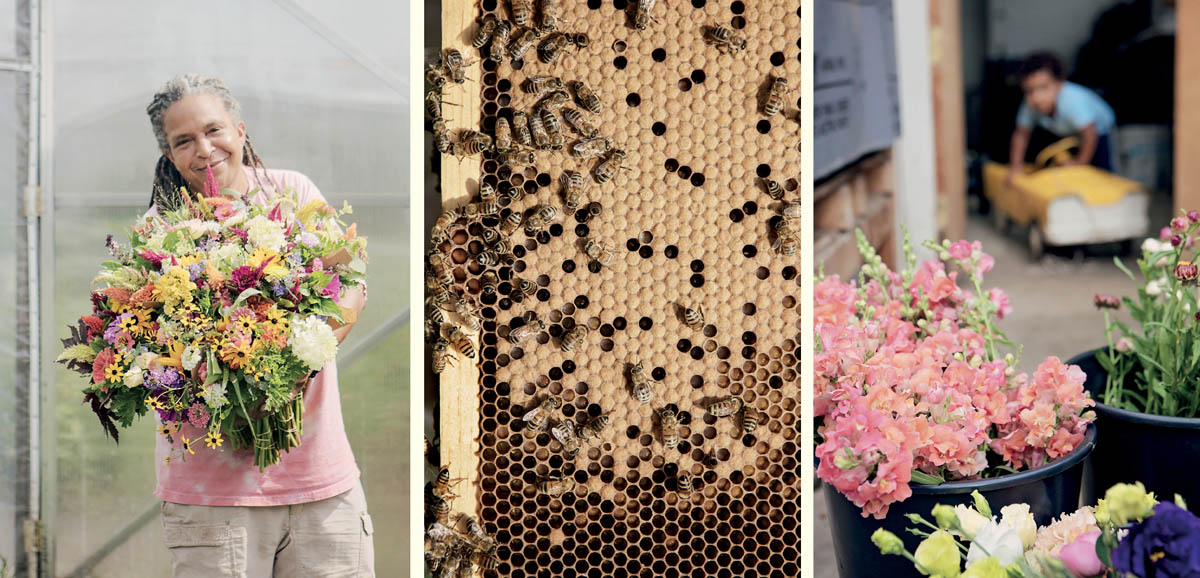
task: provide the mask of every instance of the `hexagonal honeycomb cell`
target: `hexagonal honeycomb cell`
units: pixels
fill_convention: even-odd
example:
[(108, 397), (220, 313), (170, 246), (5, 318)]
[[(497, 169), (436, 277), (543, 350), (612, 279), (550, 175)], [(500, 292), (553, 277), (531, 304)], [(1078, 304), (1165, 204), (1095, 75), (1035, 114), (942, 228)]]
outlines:
[[(586, 46), (569, 46), (553, 65), (542, 61), (535, 47), (520, 61), (493, 62), (485, 49), (465, 56), (481, 59), (482, 131), (492, 132), (500, 116), (511, 122), (514, 110), (530, 113), (540, 98), (521, 90), (527, 78), (550, 75), (587, 84), (602, 102), (599, 115), (569, 102), (628, 156), (608, 182), (597, 183), (592, 175), (596, 163), (561, 152), (537, 152), (534, 166), (506, 166), (485, 152), (481, 180), (499, 191), (500, 214), (455, 224), (438, 250), (448, 256), (457, 291), (478, 305), (482, 321), (478, 519), (499, 544), (497, 568), (483, 576), (798, 576), (800, 534), (800, 264), (798, 255), (784, 256), (772, 247), (781, 204), (766, 193), (763, 178), (781, 182), (787, 201), (799, 198), (800, 3), (794, 2), (707, 1), (657, 2), (654, 22), (643, 32), (632, 26), (636, 0), (559, 0), (563, 13), (559, 30), (588, 36)], [(558, 207), (559, 218), (539, 231), (514, 231), (510, 262), (484, 267), (475, 258), (487, 248), (479, 237), (517, 211), (527, 213), (539, 204)], [(550, 428), (526, 436), (524, 417), (550, 395), (562, 399), (547, 426), (570, 421), (580, 431), (590, 419), (606, 414), (611, 424), (569, 459)], [(584, 174), (586, 197), (574, 213), (565, 211), (560, 177), (565, 169)], [(761, 109), (773, 75), (789, 79), (792, 90), (782, 112), (767, 119)], [(746, 50), (730, 53), (704, 41), (706, 28), (720, 25), (747, 38)], [(653, 381), (654, 398), (640, 404), (631, 391), (630, 365), (636, 358)], [(540, 494), (537, 484), (550, 475), (574, 480), (574, 489), (558, 498)], [(613, 251), (607, 267), (590, 260), (582, 248), (589, 239), (601, 242)], [(479, 13), (512, 21), (509, 1), (482, 0)], [(718, 418), (705, 408), (728, 397), (741, 399), (742, 411)], [(677, 444), (668, 449), (661, 426), (665, 408), (677, 415)], [(513, 330), (540, 322), (546, 327), (519, 344), (509, 341)], [(582, 342), (568, 352), (561, 345), (578, 325), (588, 328)], [(704, 320), (689, 327), (682, 310), (703, 307)], [(495, 292), (484, 291), (484, 271), (496, 273)], [(744, 417), (758, 418), (753, 432), (742, 431)], [(567, 149), (578, 137), (565, 125)]]

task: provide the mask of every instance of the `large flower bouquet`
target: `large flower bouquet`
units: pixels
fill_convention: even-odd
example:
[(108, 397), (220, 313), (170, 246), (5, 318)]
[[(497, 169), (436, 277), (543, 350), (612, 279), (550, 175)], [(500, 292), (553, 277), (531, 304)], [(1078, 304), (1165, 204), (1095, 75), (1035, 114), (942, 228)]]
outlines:
[(58, 360), (91, 379), (84, 395), (108, 435), (118, 440), (117, 424), (128, 428), (135, 418), (154, 408), (161, 423), (160, 432), (172, 445), (172, 454), (185, 459), (201, 442), (184, 436), (180, 426), (185, 422), (206, 432), (204, 444), (218, 450), (227, 437), (235, 449), (252, 448), (260, 470), (277, 463), (280, 453), (300, 444), (304, 389), (310, 376), (336, 357), (338, 344), (331, 325), (346, 321), (338, 303), (342, 289), (363, 282), (366, 239), (356, 235), (354, 224), (344, 230), (339, 220), (350, 208), (338, 210), (319, 200), (300, 205), (291, 189), (270, 198), (264, 206), (249, 202), (233, 191), (217, 191), (211, 180), (204, 195), (180, 190), (184, 203), (180, 209), (144, 218), (129, 230), (129, 246), (107, 239), (112, 259), (104, 263), (94, 282), (103, 286), (91, 293), (92, 311), (74, 326)]
[(1200, 575), (1200, 521), (1177, 496), (1176, 503), (1159, 502), (1139, 484), (1119, 484), (1109, 489), (1095, 507), (1087, 506), (1038, 528), (1026, 504), (1007, 505), (996, 518), (985, 498), (976, 492), (973, 507), (938, 505), (931, 511), (932, 522), (914, 513), (908, 517), (916, 525), (907, 531), (924, 538), (912, 554), (907, 551), (898, 536), (880, 528), (871, 539), (884, 553), (907, 557), (923, 574), (953, 578), (1119, 578), (1131, 576), (1141, 578), (1193, 578)]
[[(1067, 366), (1054, 356), (1045, 359), (1031, 376), (1016, 370), (1017, 358), (1001, 349), (1012, 346), (994, 324), (1012, 311), (1007, 298), (1000, 289), (983, 290), (982, 277), (995, 263), (976, 242), (926, 243), (940, 257), (917, 264), (911, 243), (904, 239), (905, 271), (891, 272), (859, 231), (857, 243), (866, 263), (857, 286), (834, 277), (819, 279), (815, 287), (815, 413), (819, 423), (818, 475), (862, 509), (863, 516), (886, 517), (889, 505), (911, 496), (910, 483), (930, 484), (1000, 475), (1039, 466), (1072, 452), (1083, 440), (1094, 413), (1084, 409), (1095, 404), (1083, 389), (1084, 375), (1077, 366)], [(961, 270), (973, 291), (959, 288)], [(949, 264), (960, 270), (946, 271)]]
[[(1158, 239), (1147, 239), (1142, 245), (1142, 258), (1136, 261), (1142, 278), (1140, 282), (1118, 258), (1114, 258), (1115, 264), (1139, 285), (1136, 299), (1097, 295), (1094, 303), (1105, 312), (1108, 349), (1097, 354), (1097, 359), (1109, 376), (1100, 400), (1107, 405), (1132, 411), (1175, 417), (1200, 417), (1200, 308), (1197, 291), (1198, 268), (1195, 263), (1198, 253), (1195, 243), (1200, 235), (1200, 212), (1188, 211), (1163, 228)], [(1108, 309), (1118, 309), (1122, 301), (1140, 327), (1136, 331), (1110, 315)]]

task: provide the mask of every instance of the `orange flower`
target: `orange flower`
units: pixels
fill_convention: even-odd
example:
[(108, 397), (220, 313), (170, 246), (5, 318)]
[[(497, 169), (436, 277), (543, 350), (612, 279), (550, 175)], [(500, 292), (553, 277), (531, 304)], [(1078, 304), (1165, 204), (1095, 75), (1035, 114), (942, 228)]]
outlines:
[(250, 361), (256, 348), (252, 341), (248, 339), (236, 339), (231, 341), (222, 348), (220, 352), (220, 359), (232, 369), (239, 370)]
[(110, 299), (122, 305), (127, 305), (130, 303), (131, 293), (129, 290), (115, 287), (110, 287), (102, 290), (100, 292)]
[(181, 359), (182, 354), (185, 348), (184, 344), (177, 341), (173, 341), (168, 345), (169, 351), (169, 355), (159, 357), (151, 363), (157, 368), (174, 367), (182, 373), (183, 369)]
[(129, 296), (129, 303), (136, 306), (142, 306), (153, 301), (153, 294), (155, 287), (153, 283), (149, 283)]

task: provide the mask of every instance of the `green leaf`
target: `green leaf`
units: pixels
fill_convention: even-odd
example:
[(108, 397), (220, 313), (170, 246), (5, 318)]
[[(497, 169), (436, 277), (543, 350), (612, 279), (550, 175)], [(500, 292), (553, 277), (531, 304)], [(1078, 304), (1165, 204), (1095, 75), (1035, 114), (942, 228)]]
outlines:
[(168, 234), (163, 241), (163, 249), (169, 252), (173, 252), (178, 244), (181, 240), (181, 230), (177, 230)]
[(1137, 280), (1131, 271), (1127, 268), (1119, 257), (1120, 256), (1114, 256), (1114, 263), (1116, 267), (1126, 274), (1134, 283), (1137, 283)]
[(361, 274), (365, 274), (366, 268), (366, 263), (361, 259), (355, 256), (350, 263), (349, 268), (357, 273)]
[(913, 482), (924, 485), (940, 485), (946, 481), (941, 477), (931, 475), (919, 470), (914, 469), (911, 473), (911, 478)]
[(258, 290), (253, 288), (249, 288), (241, 292), (235, 300), (233, 304), (232, 308), (236, 309), (240, 304), (251, 296), (259, 295), (262, 293)]

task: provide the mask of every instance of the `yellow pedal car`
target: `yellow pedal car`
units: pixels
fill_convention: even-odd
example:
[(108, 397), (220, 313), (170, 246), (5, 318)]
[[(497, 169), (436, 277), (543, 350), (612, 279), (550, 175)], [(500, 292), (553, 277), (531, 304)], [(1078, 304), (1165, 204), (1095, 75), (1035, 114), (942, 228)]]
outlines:
[(1029, 248), (1034, 258), (1040, 258), (1047, 246), (1081, 245), (1130, 241), (1146, 236), (1149, 226), (1148, 212), (1150, 196), (1141, 184), (1089, 165), (1059, 166), (1070, 158), (1070, 149), (1078, 146), (1078, 140), (1072, 137), (1056, 142), (1042, 151), (1033, 165), (1007, 183), (1008, 165), (988, 161), (983, 168), (984, 194), (991, 203), (998, 227), (1003, 232), (1010, 222), (1027, 227)]

